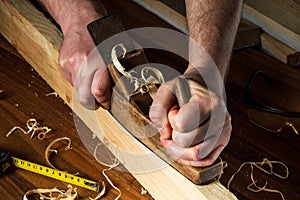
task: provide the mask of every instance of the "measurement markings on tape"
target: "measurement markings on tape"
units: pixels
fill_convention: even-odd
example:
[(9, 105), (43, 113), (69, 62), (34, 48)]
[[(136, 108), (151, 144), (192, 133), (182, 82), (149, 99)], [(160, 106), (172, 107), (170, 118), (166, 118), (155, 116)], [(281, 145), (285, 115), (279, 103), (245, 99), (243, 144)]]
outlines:
[(79, 186), (88, 189), (98, 192), (100, 188), (99, 184), (96, 182), (80, 177), (76, 176), (72, 174), (54, 169), (47, 167), (34, 163), (24, 160), (15, 157), (11, 157), (12, 159), (12, 165), (16, 167), (20, 168), (36, 173), (49, 177), (65, 182)]

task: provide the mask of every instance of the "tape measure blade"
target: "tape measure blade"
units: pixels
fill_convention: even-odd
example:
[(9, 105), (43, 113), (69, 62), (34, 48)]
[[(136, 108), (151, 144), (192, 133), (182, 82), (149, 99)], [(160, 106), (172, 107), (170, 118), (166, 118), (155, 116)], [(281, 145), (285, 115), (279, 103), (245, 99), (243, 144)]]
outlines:
[(42, 175), (55, 179), (72, 184), (91, 190), (98, 192), (100, 188), (99, 184), (98, 183), (72, 174), (54, 169), (44, 166), (34, 163), (24, 160), (14, 157), (12, 157), (12, 165), (19, 168), (23, 169)]

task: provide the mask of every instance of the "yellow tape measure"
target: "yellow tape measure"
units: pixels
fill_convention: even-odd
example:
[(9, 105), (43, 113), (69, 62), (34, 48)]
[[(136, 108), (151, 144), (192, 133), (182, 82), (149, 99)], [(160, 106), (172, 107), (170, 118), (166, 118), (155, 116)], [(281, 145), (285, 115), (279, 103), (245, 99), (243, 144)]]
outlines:
[(61, 171), (47, 167), (34, 163), (24, 160), (14, 157), (10, 157), (12, 158), (12, 160), (11, 164), (16, 167), (20, 168), (36, 173), (49, 177), (65, 182), (82, 187), (91, 190), (98, 192), (99, 192), (100, 187), (98, 183), (93, 181), (89, 180)]

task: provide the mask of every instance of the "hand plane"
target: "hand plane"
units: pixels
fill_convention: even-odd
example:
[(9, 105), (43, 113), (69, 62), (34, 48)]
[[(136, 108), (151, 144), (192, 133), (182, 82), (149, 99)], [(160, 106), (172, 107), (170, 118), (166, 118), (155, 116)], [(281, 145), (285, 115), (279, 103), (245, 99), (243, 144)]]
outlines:
[[(112, 79), (114, 83), (112, 94), (111, 107), (110, 111), (116, 120), (121, 124), (135, 137), (164, 160), (168, 162), (170, 159), (167, 153), (163, 151), (157, 151), (157, 149), (162, 149), (163, 147), (160, 142), (159, 137), (159, 132), (148, 117), (150, 107), (152, 102), (151, 91), (155, 94), (155, 91), (160, 85), (159, 81), (154, 82), (151, 87), (145, 83), (134, 87), (131, 81), (123, 77), (127, 75), (117, 69), (117, 65), (121, 64), (125, 71), (129, 71), (137, 66), (144, 65), (148, 63), (145, 53), (141, 50), (135, 50), (134, 43), (128, 34), (122, 34), (122, 37), (118, 37), (118, 34), (126, 31), (120, 19), (117, 15), (109, 15), (109, 16), (102, 18), (91, 23), (87, 27), (89, 32), (96, 46), (101, 43), (101, 50), (99, 47), (98, 50), (108, 67)], [(219, 160), (212, 165), (207, 167), (194, 167), (181, 164), (177, 162), (169, 162), (170, 165), (195, 184), (205, 184), (215, 180), (223, 173), (223, 163)], [(188, 86), (184, 79), (177, 78), (176, 82), (176, 94), (179, 104), (184, 104), (189, 100), (190, 96), (187, 88)], [(120, 44), (134, 51), (123, 52), (117, 62), (115, 62), (111, 59), (112, 49), (117, 47), (116, 45)], [(114, 37), (114, 42), (106, 42), (104, 41), (110, 37)], [(122, 46), (118, 46), (118, 51), (122, 51)], [(129, 108), (125, 110), (124, 108)]]

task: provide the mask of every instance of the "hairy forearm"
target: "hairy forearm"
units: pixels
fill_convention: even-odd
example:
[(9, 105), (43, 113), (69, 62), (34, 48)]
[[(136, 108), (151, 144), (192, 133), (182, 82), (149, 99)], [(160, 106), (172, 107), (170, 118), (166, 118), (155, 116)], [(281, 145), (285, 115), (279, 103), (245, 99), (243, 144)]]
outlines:
[(45, 7), (55, 20), (60, 26), (63, 32), (69, 31), (73, 28), (77, 29), (81, 27), (86, 29), (86, 25), (91, 22), (104, 16), (107, 15), (107, 12), (100, 0), (39, 0)]
[[(189, 36), (199, 44), (211, 57), (217, 66), (223, 78), (225, 78), (227, 71), (234, 41), (240, 18), (241, 9), (243, 0), (186, 0), (186, 7), (188, 24), (189, 32)], [(197, 52), (190, 46), (189, 56), (191, 60), (192, 59), (198, 58)]]

